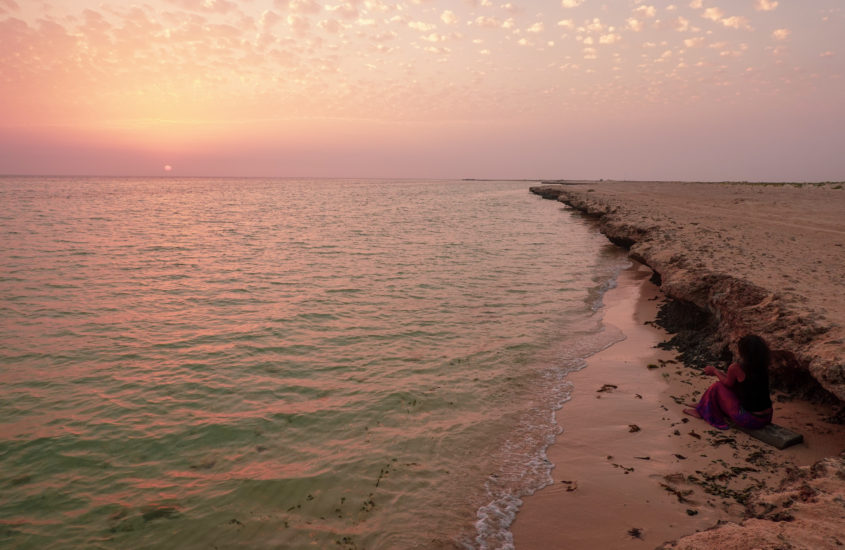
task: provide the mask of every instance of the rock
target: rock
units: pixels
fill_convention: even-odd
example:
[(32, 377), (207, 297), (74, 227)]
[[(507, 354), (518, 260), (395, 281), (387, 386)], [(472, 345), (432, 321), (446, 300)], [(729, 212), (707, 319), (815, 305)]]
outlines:
[(538, 195), (545, 199), (553, 200), (557, 200), (560, 196), (562, 190), (562, 186), (557, 184), (547, 184), (539, 186), (534, 186), (529, 188), (530, 192)]
[(845, 491), (845, 457), (827, 458), (810, 467), (798, 469), (791, 479), (786, 480), (782, 487), (765, 491), (754, 498), (747, 507), (752, 517), (739, 524), (729, 523), (679, 539), (662, 547), (674, 550), (708, 550), (714, 548), (729, 550), (743, 550), (749, 548), (804, 548), (808, 549), (839, 548), (845, 545), (845, 536), (841, 529), (845, 513), (843, 509), (843, 495)]

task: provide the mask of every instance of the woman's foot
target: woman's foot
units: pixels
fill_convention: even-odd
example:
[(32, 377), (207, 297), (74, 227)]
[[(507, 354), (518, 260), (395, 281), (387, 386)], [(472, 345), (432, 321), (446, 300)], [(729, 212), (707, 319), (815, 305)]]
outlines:
[(696, 409), (692, 408), (684, 408), (682, 412), (690, 416), (697, 418), (702, 418), (701, 416)]

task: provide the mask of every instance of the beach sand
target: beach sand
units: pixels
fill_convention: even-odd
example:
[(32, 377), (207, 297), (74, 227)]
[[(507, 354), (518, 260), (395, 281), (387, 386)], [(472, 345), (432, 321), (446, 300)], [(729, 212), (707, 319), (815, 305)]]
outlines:
[[(527, 498), (512, 527), (516, 548), (627, 548), (722, 549), (839, 548), (845, 546), (845, 433), (841, 411), (845, 396), (845, 232), (845, 191), (841, 184), (781, 185), (647, 182), (568, 182), (531, 188), (537, 194), (566, 203), (594, 218), (601, 231), (612, 241), (629, 249), (629, 255), (655, 270), (660, 289), (649, 283), (650, 270), (640, 265), (621, 274), (616, 288), (605, 295), (605, 321), (621, 329), (627, 339), (590, 358), (586, 368), (570, 377), (574, 385), (573, 399), (556, 414), (563, 431), (549, 451), (555, 483)], [(685, 403), (693, 403), (714, 380), (655, 344), (670, 337), (654, 324), (658, 305), (667, 298), (673, 306), (687, 304), (675, 321), (702, 316), (692, 327), (679, 327), (690, 363), (720, 352), (740, 335), (755, 331), (768, 340), (774, 352), (773, 377), (782, 390), (774, 391), (775, 423), (803, 434), (804, 443), (780, 451), (735, 430), (720, 431), (682, 413)], [(797, 396), (813, 397), (812, 404)]]
[(829, 407), (814, 405), (774, 392), (777, 423), (804, 434), (805, 443), (780, 451), (735, 430), (720, 431), (682, 413), (683, 403), (693, 402), (714, 379), (677, 362), (675, 353), (654, 347), (669, 336), (652, 324), (659, 304), (666, 298), (649, 280), (652, 271), (639, 263), (619, 275), (617, 286), (605, 295), (605, 322), (619, 328), (627, 338), (590, 358), (586, 368), (568, 377), (574, 385), (573, 397), (556, 415), (563, 432), (548, 452), (554, 483), (526, 499), (512, 527), (517, 550), (568, 548), (653, 548), (686, 535), (711, 528), (722, 522), (741, 523), (759, 488), (777, 486), (792, 468), (807, 467), (824, 457), (839, 454), (845, 441), (845, 427), (824, 422), (834, 411)]

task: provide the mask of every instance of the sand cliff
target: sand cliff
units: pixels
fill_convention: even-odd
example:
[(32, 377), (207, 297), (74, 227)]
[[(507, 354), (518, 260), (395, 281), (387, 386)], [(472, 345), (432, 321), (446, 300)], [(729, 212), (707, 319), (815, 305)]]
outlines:
[(660, 276), (660, 287), (669, 297), (698, 307), (702, 323), (710, 323), (713, 333), (707, 344), (712, 352), (721, 355), (738, 336), (752, 331), (765, 337), (774, 351), (773, 376), (777, 385), (795, 392), (845, 401), (845, 189), (835, 185), (813, 186), (648, 182), (605, 182), (567, 185), (553, 184), (534, 187), (531, 191), (547, 198), (555, 198), (598, 219), (602, 231), (611, 241), (629, 249), (631, 256), (653, 268)]

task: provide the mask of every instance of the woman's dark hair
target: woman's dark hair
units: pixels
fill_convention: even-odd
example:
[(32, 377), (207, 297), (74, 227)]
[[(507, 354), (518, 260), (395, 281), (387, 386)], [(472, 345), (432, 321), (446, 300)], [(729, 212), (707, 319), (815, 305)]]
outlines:
[(769, 348), (764, 340), (758, 335), (750, 334), (743, 337), (739, 340), (737, 345), (739, 354), (745, 371), (750, 374), (765, 372), (769, 365), (771, 357)]

